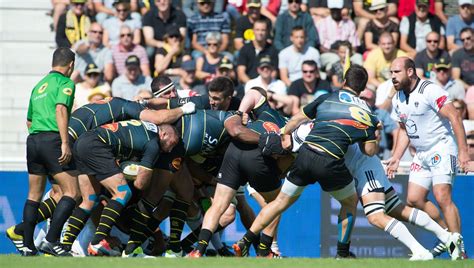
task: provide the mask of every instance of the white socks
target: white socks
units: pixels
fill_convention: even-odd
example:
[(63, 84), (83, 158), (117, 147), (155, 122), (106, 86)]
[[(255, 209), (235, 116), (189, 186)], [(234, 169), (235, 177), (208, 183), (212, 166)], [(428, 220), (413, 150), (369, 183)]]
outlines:
[(438, 239), (444, 243), (448, 242), (449, 236), (449, 232), (444, 229), (437, 223), (432, 219), (431, 219), (427, 213), (421, 210), (414, 208), (413, 207), (409, 217), (409, 221), (410, 223), (423, 228), (428, 231), (432, 232), (436, 235)]
[(402, 224), (402, 223), (395, 219), (391, 219), (384, 229), (384, 230), (396, 239), (398, 240), (406, 246), (414, 253), (426, 250), (412, 235), (406, 227), (406, 226)]

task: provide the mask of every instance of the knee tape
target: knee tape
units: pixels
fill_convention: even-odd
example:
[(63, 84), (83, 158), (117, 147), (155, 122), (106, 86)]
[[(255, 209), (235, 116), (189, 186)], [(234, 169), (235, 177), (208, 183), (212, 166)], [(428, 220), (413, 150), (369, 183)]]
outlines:
[(386, 201), (385, 206), (385, 210), (387, 214), (391, 213), (391, 211), (397, 207), (402, 204), (397, 194), (395, 194), (392, 196), (387, 200)]
[(124, 184), (126, 185), (121, 185), (117, 187), (118, 192), (121, 193), (125, 192), (125, 196), (122, 198), (117, 198), (116, 201), (120, 203), (124, 206), (127, 204), (130, 199), (132, 195), (132, 192), (128, 184)]
[(382, 212), (382, 213), (384, 212), (385, 204), (383, 201), (374, 201), (376, 202), (371, 202), (363, 205), (365, 215), (368, 216), (377, 213)]

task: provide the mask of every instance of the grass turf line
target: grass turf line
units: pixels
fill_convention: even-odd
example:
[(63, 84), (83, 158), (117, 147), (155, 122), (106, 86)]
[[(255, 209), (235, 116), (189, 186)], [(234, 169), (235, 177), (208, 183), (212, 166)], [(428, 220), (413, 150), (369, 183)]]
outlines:
[(16, 255), (0, 255), (0, 267), (9, 268), (17, 267), (21, 268), (38, 267), (42, 268), (46, 267), (63, 268), (87, 267), (114, 268), (134, 268), (141, 267), (160, 268), (164, 267), (181, 268), (214, 268), (246, 268), (257, 267), (280, 268), (328, 267), (335, 268), (378, 268), (382, 267), (389, 268), (401, 267), (406, 268), (447, 268), (451, 267), (462, 268), (474, 267), (474, 260), (469, 260), (452, 262), (448, 260), (436, 260), (424, 262), (410, 262), (406, 259), (365, 259), (347, 260), (296, 258), (278, 259), (270, 260), (266, 259), (244, 258), (213, 258), (191, 259), (168, 259), (164, 258), (148, 259), (129, 259), (98, 257), (76, 258), (60, 258), (39, 256), (37, 257), (23, 257)]

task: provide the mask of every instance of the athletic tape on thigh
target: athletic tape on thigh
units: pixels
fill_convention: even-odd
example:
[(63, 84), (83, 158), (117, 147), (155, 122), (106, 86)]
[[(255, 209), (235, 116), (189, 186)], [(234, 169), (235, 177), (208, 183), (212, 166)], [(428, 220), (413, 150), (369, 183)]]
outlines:
[(132, 194), (132, 192), (128, 184), (124, 184), (126, 185), (121, 185), (117, 187), (118, 193), (125, 192), (125, 195), (123, 199), (121, 198), (117, 198), (116, 201), (120, 203), (124, 206), (125, 206), (130, 199)]
[(391, 213), (395, 208), (402, 204), (402, 203), (397, 194), (396, 193), (388, 199), (385, 203), (385, 210), (387, 214)]
[(375, 202), (370, 202), (366, 204), (363, 205), (365, 215), (368, 216), (375, 213), (384, 212), (385, 204), (385, 202), (383, 201), (373, 201)]

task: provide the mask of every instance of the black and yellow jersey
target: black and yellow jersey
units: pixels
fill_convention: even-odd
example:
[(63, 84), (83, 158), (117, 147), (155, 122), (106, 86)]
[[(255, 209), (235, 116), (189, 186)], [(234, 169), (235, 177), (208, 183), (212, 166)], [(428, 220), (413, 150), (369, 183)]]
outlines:
[(136, 120), (129, 120), (106, 124), (92, 130), (93, 132), (97, 134), (102, 141), (112, 147), (113, 152), (117, 159), (124, 161), (136, 157), (140, 158), (140, 166), (152, 169), (155, 165), (160, 154), (160, 147), (158, 135), (159, 128), (154, 124), (147, 122)]
[(282, 127), (284, 127), (289, 119), (283, 116), (276, 110), (271, 108), (266, 98), (262, 97), (260, 103), (255, 106), (251, 112), (253, 119), (254, 120), (248, 123), (247, 127), (253, 131), (257, 132), (258, 134), (262, 134), (266, 132), (273, 132), (280, 133)]
[(343, 158), (348, 149), (349, 145), (359, 142), (376, 142), (375, 134), (379, 121), (365, 102), (359, 98), (352, 92), (345, 90), (340, 90), (332, 93), (323, 95), (319, 97), (314, 101), (303, 108), (304, 114), (309, 118), (314, 120), (314, 126), (307, 137), (304, 143), (310, 144), (319, 148), (337, 159)]
[(139, 120), (141, 111), (145, 110), (145, 107), (136, 102), (114, 97), (115, 98), (108, 98), (89, 104), (82, 106), (73, 112), (70, 119), (68, 129), (69, 133), (75, 140), (82, 134), (87, 131), (98, 127), (105, 124), (121, 121), (134, 119)]

